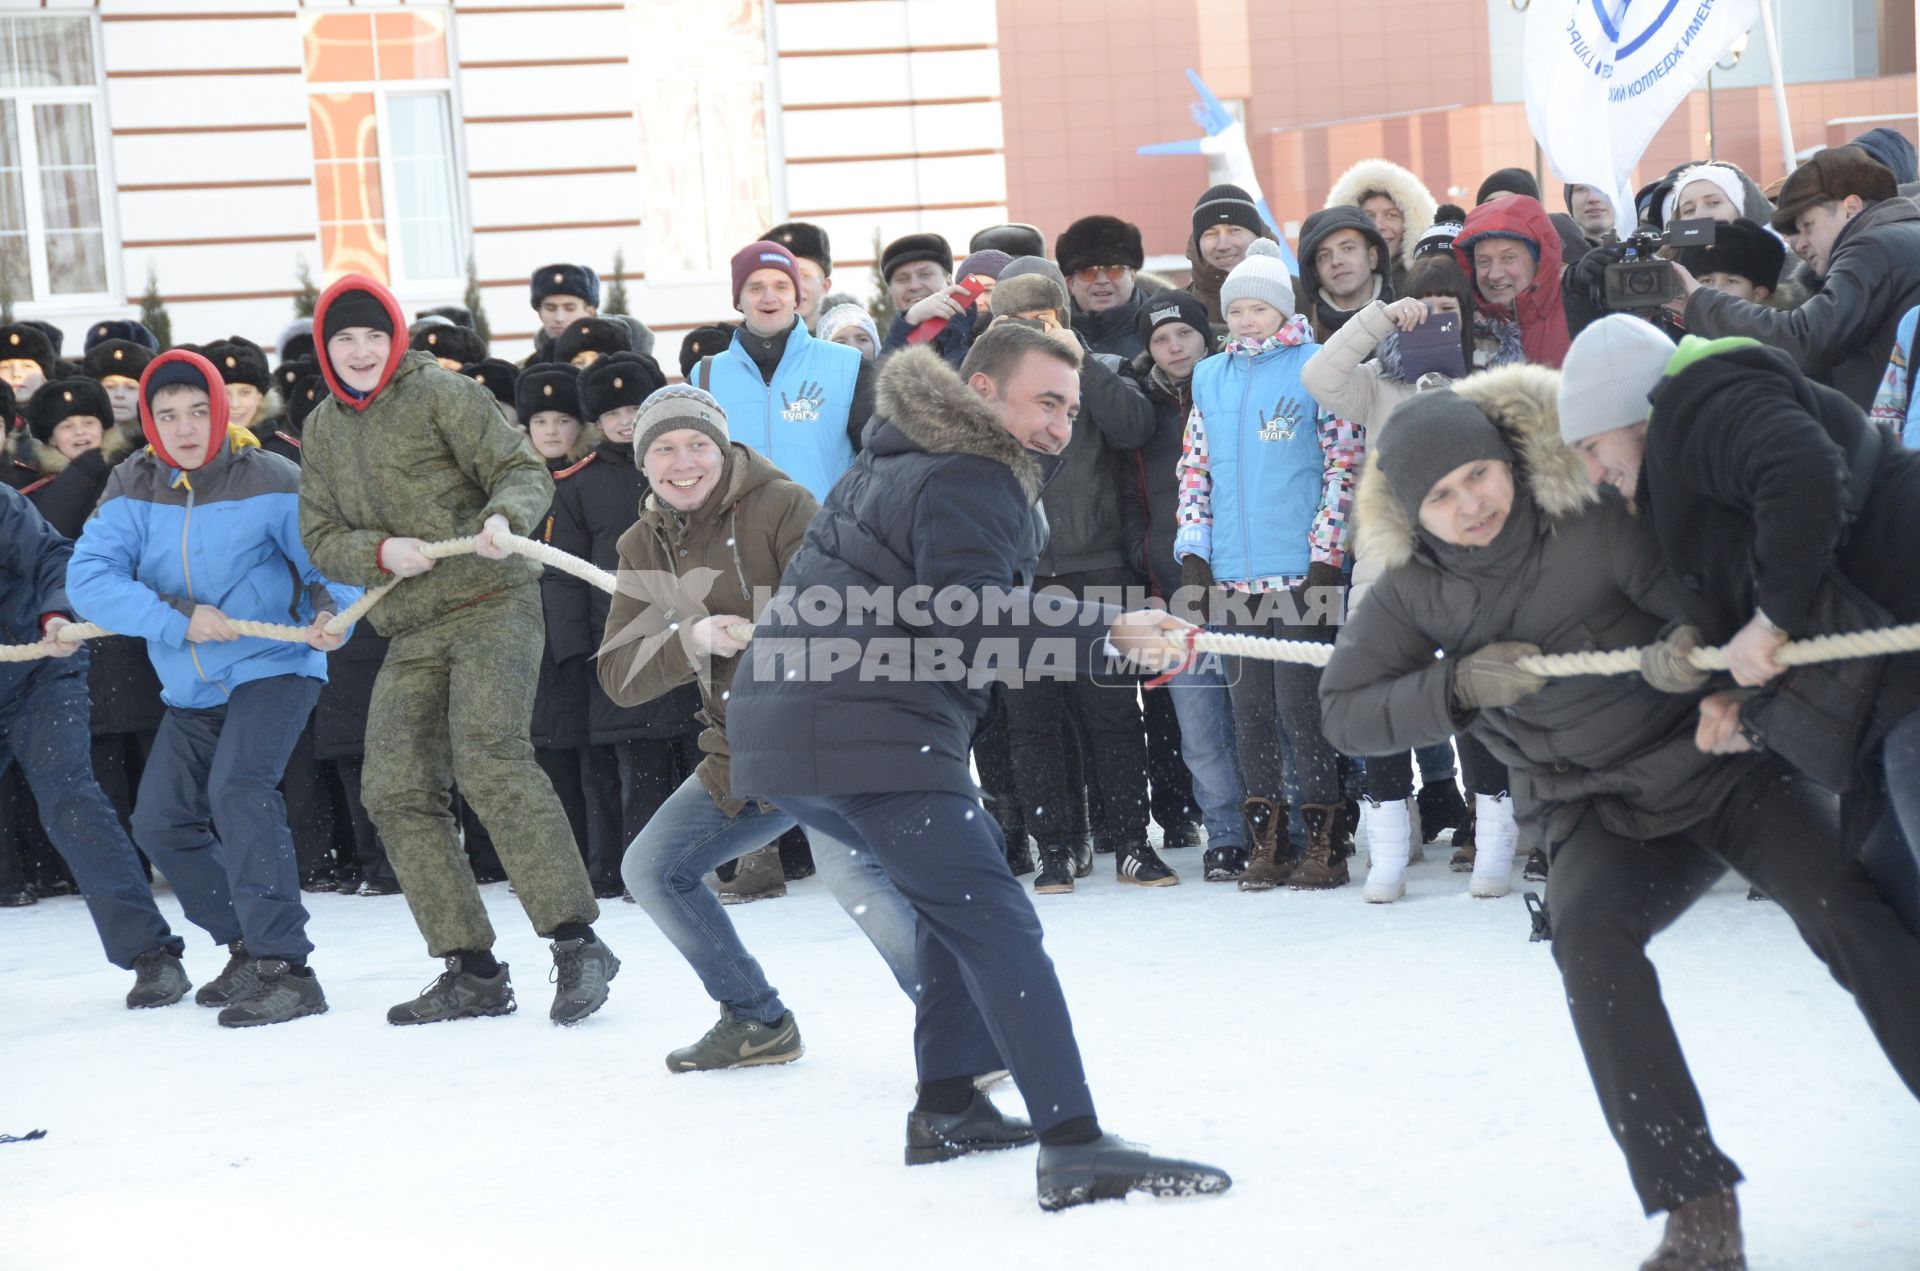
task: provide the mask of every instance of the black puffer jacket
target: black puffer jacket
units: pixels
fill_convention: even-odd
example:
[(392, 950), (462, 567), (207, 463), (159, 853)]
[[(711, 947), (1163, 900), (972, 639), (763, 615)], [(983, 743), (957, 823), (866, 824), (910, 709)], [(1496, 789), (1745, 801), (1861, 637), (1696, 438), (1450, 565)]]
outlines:
[(1191, 378), (1175, 385), (1154, 365), (1151, 355), (1144, 352), (1127, 366), (1127, 376), (1136, 384), (1154, 409), (1154, 430), (1146, 442), (1122, 457), (1120, 484), (1128, 565), (1146, 578), (1154, 594), (1169, 599), (1181, 585), (1181, 573), (1173, 552), (1178, 502), (1177, 462), (1181, 456), (1185, 425), (1191, 410)]
[[(541, 579), (543, 611), (550, 618), (540, 666), (530, 733), (532, 744), (539, 749), (566, 749), (586, 744), (588, 723), (587, 656), (576, 653), (563, 659), (556, 651), (551, 619), (557, 604), (564, 609), (574, 604), (574, 598), (565, 586), (568, 577), (549, 567)], [(555, 483), (557, 504), (559, 491), (588, 463), (584, 453), (547, 461)], [(551, 545), (553, 541), (555, 514), (551, 508), (532, 536)]]
[(1785, 312), (1702, 287), (1688, 299), (1684, 321), (1689, 332), (1706, 337), (1749, 336), (1788, 354), (1806, 375), (1841, 392), (1864, 410), (1870, 408), (1886, 366), (1900, 319), (1920, 302), (1920, 205), (1898, 197), (1869, 205), (1843, 229), (1834, 246), (1822, 288), (1797, 309)]
[[(1637, 676), (1561, 677), (1511, 708), (1460, 713), (1452, 703), (1452, 678), (1457, 659), (1492, 643), (1524, 640), (1551, 654), (1645, 646), (1685, 610), (1680, 590), (1662, 565), (1652, 533), (1616, 498), (1599, 494), (1557, 434), (1557, 376), (1541, 367), (1522, 366), (1481, 373), (1456, 385), (1502, 429), (1519, 458), (1512, 518), (1492, 546), (1472, 551), (1446, 547), (1416, 528), (1371, 455), (1356, 501), (1362, 550), (1388, 563), (1388, 569), (1343, 628), (1320, 689), (1328, 740), (1347, 754), (1382, 755), (1440, 742), (1465, 727), (1512, 770), (1517, 815), (1533, 844), (1551, 850), (1590, 812), (1613, 832), (1637, 841), (1676, 833), (1712, 815), (1759, 757), (1703, 755), (1694, 745), (1697, 711), (1695, 698), (1657, 692)], [(1385, 443), (1418, 444), (1418, 417), (1400, 421)]]
[(1128, 361), (1145, 351), (1144, 343), (1138, 333), (1138, 317), (1149, 296), (1136, 275), (1134, 292), (1126, 302), (1106, 310), (1087, 312), (1074, 308), (1070, 323), (1092, 353)]
[(1037, 571), (1043, 577), (1125, 566), (1128, 560), (1119, 488), (1132, 451), (1153, 438), (1155, 411), (1136, 382), (1122, 374), (1126, 364), (1115, 356), (1090, 351), (1082, 364), (1080, 412), (1057, 472), (1047, 486), (1042, 502), (1050, 532)]
[(364, 739), (375, 682), (389, 647), (389, 639), (375, 631), (369, 622), (357, 622), (347, 643), (327, 656), (328, 678), (321, 688), (313, 718), (316, 760), (335, 760), (362, 756), (365, 751)]

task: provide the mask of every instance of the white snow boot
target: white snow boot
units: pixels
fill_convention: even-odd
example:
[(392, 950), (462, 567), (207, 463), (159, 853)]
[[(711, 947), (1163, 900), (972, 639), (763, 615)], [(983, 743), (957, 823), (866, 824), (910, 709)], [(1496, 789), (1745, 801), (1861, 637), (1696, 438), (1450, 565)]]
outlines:
[(1366, 803), (1366, 814), (1369, 872), (1363, 888), (1363, 899), (1370, 903), (1392, 903), (1405, 894), (1405, 875), (1410, 857), (1410, 829), (1411, 815), (1408, 800), (1402, 799), (1382, 804)]
[(1509, 895), (1511, 869), (1517, 846), (1518, 830), (1510, 797), (1482, 795), (1476, 795), (1476, 827), (1477, 849), (1472, 869), (1470, 893), (1474, 898), (1497, 898)]

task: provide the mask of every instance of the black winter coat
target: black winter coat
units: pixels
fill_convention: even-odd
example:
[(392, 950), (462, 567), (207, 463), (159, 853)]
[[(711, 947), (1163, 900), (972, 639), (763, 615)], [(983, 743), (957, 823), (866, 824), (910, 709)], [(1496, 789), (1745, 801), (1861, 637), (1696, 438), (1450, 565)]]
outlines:
[[(645, 477), (635, 465), (632, 445), (607, 441), (594, 430), (588, 434), (592, 450), (556, 487), (550, 544), (610, 571), (619, 568), (618, 540), (635, 524), (647, 489)], [(700, 732), (698, 691), (690, 684), (637, 707), (621, 707), (607, 695), (589, 669), (582, 669), (586, 682), (586, 741), (596, 745), (625, 740), (695, 736)], [(594, 586), (551, 570), (551, 583), (545, 583), (549, 654), (563, 662), (577, 660), (582, 668), (604, 640), (611, 597)]]
[(1823, 287), (1798, 308), (1787, 312), (1702, 287), (1687, 302), (1684, 321), (1689, 332), (1706, 337), (1749, 336), (1787, 353), (1807, 376), (1835, 388), (1863, 409), (1869, 409), (1887, 364), (1901, 318), (1920, 302), (1920, 207), (1902, 197), (1871, 204), (1843, 229), (1833, 248)]
[[(972, 739), (990, 704), (991, 683), (912, 673), (915, 660), (942, 647), (957, 662), (973, 666), (975, 658), (1029, 659), (1039, 639), (1058, 640), (1048, 651), (1071, 649), (1080, 670), (1115, 615), (1084, 605), (1056, 626), (976, 611), (969, 621), (931, 598), (923, 605), (894, 605), (885, 614), (796, 603), (792, 597), (811, 588), (845, 597), (851, 589), (925, 587), (936, 596), (1009, 590), (1032, 565), (1043, 463), (1002, 429), (995, 411), (931, 350), (914, 348), (891, 357), (879, 378), (879, 412), (866, 450), (832, 491), (781, 578), (781, 593), (763, 616), (733, 681), (728, 727), (733, 794), (738, 798), (896, 791), (980, 792), (969, 769)], [(833, 651), (858, 653), (853, 665), (828, 666), (823, 657)], [(803, 671), (793, 659), (810, 655), (814, 665)]]
[(285, 413), (259, 423), (253, 430), (262, 449), (287, 459), (297, 465), (301, 463), (301, 431)]
[[(552, 631), (555, 606), (565, 610), (574, 603), (574, 598), (564, 585), (569, 577), (549, 567), (541, 579), (543, 610), (548, 617), (548, 634), (544, 642), (530, 732), (532, 743), (537, 749), (569, 749), (586, 744), (588, 723), (587, 656), (576, 653), (563, 659), (557, 653)], [(571, 457), (547, 462), (555, 482), (557, 506), (558, 491), (590, 461)], [(551, 507), (531, 536), (552, 544), (555, 512)]]
[(328, 677), (320, 691), (312, 721), (316, 760), (331, 760), (358, 757), (365, 753), (364, 739), (375, 682), (391, 641), (376, 631), (370, 622), (357, 622), (347, 643), (327, 656)]
[(1037, 568), (1042, 577), (1122, 567), (1128, 560), (1119, 489), (1124, 470), (1131, 466), (1128, 454), (1153, 437), (1155, 412), (1137, 383), (1121, 374), (1126, 364), (1118, 357), (1092, 352), (1085, 356), (1080, 376), (1080, 412), (1056, 475), (1049, 481), (1042, 499), (1050, 533)]
[(1136, 276), (1134, 293), (1128, 301), (1109, 309), (1096, 312), (1072, 310), (1071, 325), (1092, 352), (1128, 361), (1145, 352), (1145, 345), (1138, 333), (1138, 316), (1150, 298)]
[(1191, 410), (1191, 378), (1175, 386), (1155, 367), (1150, 354), (1143, 353), (1129, 364), (1126, 374), (1139, 386), (1155, 412), (1154, 430), (1143, 445), (1122, 457), (1121, 498), (1128, 564), (1147, 579), (1155, 595), (1170, 598), (1181, 584), (1181, 573), (1173, 552), (1178, 498), (1177, 463), (1181, 454), (1186, 422)]

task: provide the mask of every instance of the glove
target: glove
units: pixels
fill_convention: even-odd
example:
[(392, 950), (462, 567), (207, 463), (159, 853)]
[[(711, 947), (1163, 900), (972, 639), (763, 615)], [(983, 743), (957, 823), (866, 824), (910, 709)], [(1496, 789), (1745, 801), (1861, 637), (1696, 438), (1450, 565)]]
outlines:
[(1520, 668), (1517, 663), (1520, 658), (1541, 653), (1539, 646), (1522, 642), (1502, 642), (1488, 645), (1459, 659), (1453, 667), (1452, 701), (1460, 710), (1475, 710), (1510, 706), (1539, 691), (1547, 682), (1545, 678)]
[(1216, 585), (1209, 561), (1196, 555), (1186, 555), (1181, 558), (1181, 583), (1183, 587), (1211, 588)]
[[(1341, 568), (1326, 562), (1314, 561), (1309, 566), (1303, 582), (1292, 591), (1297, 613), (1304, 618), (1311, 613), (1317, 616), (1319, 610), (1309, 610), (1310, 598), (1317, 594), (1324, 594), (1324, 588), (1345, 588), (1345, 576)], [(1339, 625), (1341, 609), (1336, 600), (1325, 625), (1330, 627)]]
[(1603, 304), (1605, 296), (1605, 274), (1607, 267), (1624, 261), (1625, 249), (1618, 246), (1595, 247), (1582, 255), (1568, 275), (1567, 287), (1590, 304), (1597, 306)]
[(1688, 655), (1703, 645), (1702, 633), (1693, 626), (1683, 624), (1675, 627), (1660, 640), (1644, 649), (1641, 658), (1641, 672), (1646, 682), (1659, 691), (1672, 694), (1691, 694), (1705, 687), (1711, 678), (1710, 673), (1695, 667), (1688, 661)]

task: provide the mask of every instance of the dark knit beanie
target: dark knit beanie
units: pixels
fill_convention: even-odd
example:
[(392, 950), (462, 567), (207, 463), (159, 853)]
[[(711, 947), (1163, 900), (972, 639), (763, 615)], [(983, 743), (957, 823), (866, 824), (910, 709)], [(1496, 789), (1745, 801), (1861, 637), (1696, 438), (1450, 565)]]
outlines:
[(385, 305), (371, 292), (356, 288), (343, 291), (336, 295), (326, 309), (320, 340), (325, 343), (342, 330), (359, 327), (370, 328), (394, 336), (395, 332), (393, 317)]
[(1457, 204), (1442, 204), (1436, 209), (1433, 222), (1416, 242), (1413, 255), (1416, 260), (1432, 255), (1452, 257), (1454, 243), (1464, 229), (1466, 214)]
[(1074, 222), (1056, 238), (1054, 257), (1064, 275), (1071, 276), (1080, 269), (1098, 265), (1122, 265), (1138, 271), (1144, 264), (1144, 249), (1141, 234), (1137, 226), (1113, 216), (1091, 215)]
[(998, 249), (989, 248), (976, 250), (966, 257), (956, 269), (955, 278), (961, 280), (977, 275), (983, 275), (997, 280), (1000, 274), (1013, 259), (1011, 255)]
[(969, 253), (992, 249), (1005, 252), (1011, 259), (1026, 256), (1046, 256), (1045, 238), (1037, 227), (1026, 223), (1009, 223), (984, 229), (973, 234), (968, 246)]
[(808, 222), (792, 221), (774, 226), (761, 236), (761, 240), (776, 243), (786, 248), (795, 258), (809, 260), (818, 266), (824, 275), (831, 275), (833, 266), (829, 237), (822, 227)]
[(138, 380), (155, 355), (144, 345), (127, 339), (111, 338), (95, 344), (87, 350), (83, 364), (84, 373), (98, 381), (110, 376)]
[(501, 404), (511, 407), (516, 407), (516, 384), (521, 372), (515, 365), (502, 359), (487, 358), (460, 368), (460, 373), (479, 382), (490, 391)]
[(103, 430), (112, 426), (114, 415), (111, 402), (102, 386), (95, 379), (80, 377), (52, 381), (41, 387), (29, 402), (26, 412), (27, 423), (33, 437), (43, 443), (49, 442), (56, 427), (67, 418), (78, 416), (92, 416), (101, 423)]
[(598, 309), (600, 301), (600, 287), (598, 277), (594, 270), (584, 265), (556, 263), (534, 270), (530, 277), (531, 307), (538, 309), (543, 300), (554, 295), (572, 296), (580, 299), (590, 307)]
[(260, 346), (241, 336), (235, 335), (206, 345), (202, 350), (203, 356), (213, 363), (227, 384), (240, 384), (250, 386), (263, 394), (271, 389), (274, 383), (265, 353)]
[(580, 375), (577, 369), (562, 363), (545, 363), (529, 368), (519, 375), (515, 388), (515, 406), (519, 422), (525, 427), (534, 415), (543, 411), (559, 411), (584, 422), (580, 397)]
[(150, 369), (143, 379), (142, 386), (143, 396), (149, 403), (158, 392), (169, 387), (184, 385), (212, 393), (207, 377), (197, 365), (185, 358), (165, 362)]
[(778, 270), (790, 277), (797, 298), (802, 286), (795, 256), (785, 247), (775, 242), (759, 241), (740, 249), (731, 259), (732, 288), (731, 297), (737, 308), (742, 290), (751, 274), (762, 269)]
[(1459, 466), (1481, 460), (1517, 461), (1503, 434), (1475, 403), (1451, 389), (1430, 389), (1407, 398), (1393, 410), (1374, 450), (1374, 457), (1411, 520), (1418, 524), (1420, 507), (1435, 484)]
[(658, 389), (643, 402), (635, 422), (634, 451), (637, 464), (654, 440), (665, 432), (691, 428), (703, 432), (724, 450), (730, 444), (725, 413), (716, 399), (704, 391), (690, 385), (674, 385)]
[(1481, 184), (1476, 193), (1476, 206), (1486, 203), (1491, 195), (1502, 193), (1524, 195), (1538, 201), (1541, 197), (1539, 185), (1533, 174), (1525, 169), (1515, 168), (1504, 168), (1489, 175)]
[(436, 324), (417, 330), (410, 340), (410, 348), (462, 365), (480, 362), (487, 357), (487, 343), (472, 327)]
[(302, 428), (306, 419), (317, 406), (329, 396), (329, 391), (323, 378), (317, 372), (303, 378), (285, 392), (288, 418), (296, 432)]
[(903, 265), (924, 261), (934, 262), (950, 277), (955, 263), (955, 257), (948, 242), (943, 236), (933, 233), (917, 233), (903, 236), (886, 245), (881, 254), (881, 280), (890, 284), (895, 270)]
[(731, 344), (735, 328), (729, 325), (713, 324), (693, 328), (683, 339), (678, 358), (682, 379), (692, 381), (694, 368), (702, 358), (722, 354)]
[(1210, 226), (1224, 224), (1239, 226), (1257, 234), (1270, 233), (1250, 193), (1238, 185), (1222, 184), (1208, 188), (1196, 201), (1192, 214), (1193, 235), (1196, 239)]
[(588, 368), (581, 377), (579, 390), (584, 422), (594, 422), (607, 413), (624, 406), (639, 406), (653, 393), (666, 386), (665, 376), (652, 356), (623, 351), (601, 359)]
[(550, 357), (554, 360), (570, 363), (583, 352), (595, 352), (604, 357), (633, 351), (631, 333), (625, 325), (615, 319), (595, 317), (575, 320), (554, 340)]
[(1136, 317), (1136, 333), (1143, 344), (1150, 343), (1153, 333), (1163, 326), (1173, 323), (1186, 323), (1211, 342), (1209, 318), (1205, 306), (1188, 292), (1181, 290), (1170, 290), (1161, 292), (1149, 298)]

